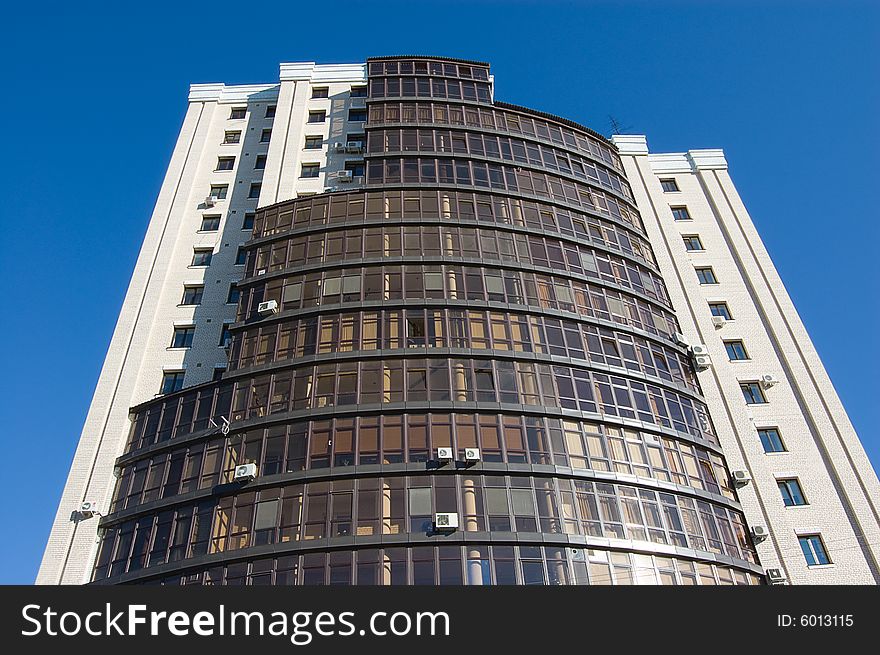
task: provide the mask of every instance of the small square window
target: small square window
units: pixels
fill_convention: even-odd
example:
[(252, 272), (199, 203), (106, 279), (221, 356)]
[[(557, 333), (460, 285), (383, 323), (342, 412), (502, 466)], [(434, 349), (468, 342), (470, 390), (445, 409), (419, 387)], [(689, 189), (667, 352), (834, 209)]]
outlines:
[(301, 174), (300, 178), (316, 178), (319, 176), (320, 168), (320, 164), (314, 163), (309, 164), (302, 164)]
[(365, 122), (367, 119), (367, 109), (350, 109), (348, 119), (352, 122)]
[(687, 207), (683, 206), (676, 207), (671, 207), (671, 210), (675, 221), (691, 220)]
[(260, 194), (261, 188), (261, 183), (252, 183), (250, 186), (248, 198), (251, 199), (258, 199)]
[(780, 434), (777, 428), (765, 428), (761, 429), (758, 429), (758, 434), (762, 444), (765, 453), (769, 453), (786, 452), (787, 450), (783, 442), (782, 442)]
[(425, 291), (443, 291), (444, 284), (443, 283), (443, 274), (438, 272), (428, 272), (424, 274), (424, 282), (423, 282)]
[(260, 143), (268, 143), (271, 138), (272, 130), (268, 128), (262, 130), (261, 134)]
[(312, 87), (312, 98), (314, 99), (329, 98), (329, 87)]
[(212, 185), (210, 188), (210, 197), (216, 200), (221, 200), (226, 199), (228, 191), (228, 185)]
[(746, 404), (763, 404), (767, 402), (764, 392), (759, 383), (755, 382), (739, 383), (745, 400)]
[(242, 230), (253, 230), (254, 223), (255, 217), (255, 212), (247, 212), (244, 216)]
[(255, 161), (254, 170), (264, 170), (266, 167), (267, 155), (257, 155)]
[(227, 304), (238, 304), (240, 299), (240, 290), (233, 283), (230, 287), (229, 292), (227, 298)]
[(782, 496), (785, 507), (800, 506), (804, 506), (809, 504), (804, 495), (797, 479), (783, 479), (777, 480), (778, 487)]
[(221, 330), (220, 340), (218, 345), (224, 347), (228, 345), (231, 341), (230, 323), (223, 323)]
[(673, 177), (668, 179), (661, 179), (660, 181), (663, 192), (676, 192), (680, 190), (675, 179)]
[(342, 278), (342, 294), (355, 295), (359, 296), (361, 291), (361, 278), (358, 276), (346, 276)]
[(182, 390), (185, 372), (183, 371), (164, 371), (160, 392), (162, 395)]
[(702, 267), (700, 268), (696, 268), (696, 272), (699, 282), (703, 285), (714, 284), (718, 283), (713, 270), (711, 267)]
[(191, 286), (185, 286), (183, 297), (181, 301), (181, 305), (197, 305), (201, 304), (204, 289), (204, 285), (193, 285)]
[(814, 566), (827, 565), (831, 563), (822, 539), (820, 535), (816, 534), (812, 535), (802, 535), (798, 537), (800, 545), (808, 566)]
[(206, 267), (210, 265), (213, 253), (212, 249), (194, 249), (193, 257), (191, 266), (196, 267)]
[(705, 250), (698, 235), (688, 235), (682, 237), (687, 251), (700, 251)]
[(304, 149), (321, 149), (323, 145), (323, 136), (306, 136), (305, 141)]
[(220, 171), (224, 171), (233, 170), (235, 162), (235, 157), (219, 157), (217, 165), (216, 170)]
[(363, 85), (364, 86), (352, 86), (350, 96), (353, 98), (363, 98), (367, 97), (367, 90), (368, 92), (367, 86)]
[(173, 335), (172, 342), (170, 347), (175, 348), (191, 348), (195, 330), (194, 326), (187, 326), (185, 327), (175, 327)]
[(326, 118), (326, 111), (310, 111), (309, 113), (307, 123), (321, 123), (325, 122)]
[(225, 134), (223, 144), (236, 144), (240, 143), (241, 135), (241, 131), (226, 131)]
[(239, 247), (237, 253), (235, 265), (245, 265), (247, 256), (247, 251), (243, 247)]
[(723, 318), (728, 321), (733, 320), (732, 316), (726, 303), (722, 302), (718, 302), (714, 303), (709, 303), (709, 307), (712, 315)]
[(275, 105), (271, 105), (266, 108), (265, 118), (270, 119), (275, 117), (276, 113), (276, 107)]
[(738, 340), (724, 341), (725, 348), (728, 356), (731, 361), (737, 361), (748, 360), (749, 358), (747, 354), (742, 341)]
[(217, 231), (219, 228), (221, 217), (218, 215), (206, 216), (208, 215), (202, 217), (200, 231), (206, 232), (210, 232)]
[(352, 176), (364, 176), (365, 172), (365, 165), (363, 161), (350, 161), (345, 163), (345, 170), (351, 172)]
[(234, 120), (243, 119), (246, 117), (246, 107), (236, 107), (231, 109), (230, 118)]

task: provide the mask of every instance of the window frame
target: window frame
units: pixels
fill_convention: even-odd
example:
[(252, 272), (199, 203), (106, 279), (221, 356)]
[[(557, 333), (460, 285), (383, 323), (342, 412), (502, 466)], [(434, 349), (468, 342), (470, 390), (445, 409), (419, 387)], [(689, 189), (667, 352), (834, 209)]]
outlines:
[[(686, 205), (679, 205), (677, 206), (670, 206), (670, 209), (673, 215), (674, 221), (688, 221), (693, 220)], [(683, 217), (679, 217), (678, 213), (683, 213)]]
[(797, 507), (803, 507), (811, 505), (797, 477), (776, 478), (777, 485), (786, 508)]
[[(321, 164), (312, 162), (301, 163), (301, 169), (299, 177), (301, 179), (314, 179), (320, 177), (320, 170)], [(306, 175), (307, 168), (310, 173), (314, 171), (314, 175)]]
[[(166, 395), (180, 391), (183, 387), (186, 372), (185, 369), (176, 369), (172, 370), (163, 370), (163, 374), (160, 386), (159, 395)], [(173, 377), (172, 388), (166, 391), (165, 389), (167, 381), (172, 375)]]
[[(713, 267), (709, 266), (699, 266), (694, 269), (696, 273), (699, 284), (705, 286), (719, 284), (717, 277), (715, 275)], [(711, 281), (704, 281), (707, 270), (711, 277)]]
[[(219, 231), (220, 224), (222, 220), (222, 215), (202, 215), (201, 225), (198, 231), (207, 233)], [(205, 229), (205, 223), (207, 220), (216, 221), (216, 227), (209, 229)]]
[[(800, 547), (809, 568), (817, 567), (830, 566), (834, 564), (830, 557), (828, 550), (820, 533), (812, 533), (808, 534), (797, 534)], [(821, 549), (821, 556), (825, 561), (823, 562), (818, 560), (814, 540), (817, 541)], [(809, 553), (804, 547), (806, 544), (809, 549)], [(810, 563), (811, 556), (814, 560), (814, 563)]]
[[(723, 318), (727, 321), (731, 321), (734, 320), (730, 311), (728, 304), (724, 301), (710, 301), (708, 303), (710, 310), (711, 315), (714, 316)], [(715, 313), (714, 308), (717, 307), (723, 307), (723, 313)]]
[[(193, 248), (193, 256), (189, 268), (206, 268), (210, 266), (213, 256), (213, 248), (197, 248)], [(200, 257), (206, 257), (206, 261), (202, 262), (196, 261)]]
[[(759, 405), (768, 404), (767, 398), (759, 382), (755, 381), (747, 381), (749, 382), (740, 381), (739, 384), (747, 405)], [(750, 401), (750, 397), (755, 399), (755, 394), (751, 392), (756, 390), (758, 393), (759, 401)], [(747, 391), (749, 395), (747, 396)]]
[[(733, 339), (729, 340), (724, 340), (723, 343), (728, 356), (729, 361), (733, 362), (740, 361), (748, 361), (751, 359), (741, 339)], [(738, 355), (742, 354), (741, 357)]]
[[(763, 428), (757, 428), (758, 436), (765, 454), (783, 453), (789, 451), (777, 427), (765, 427)], [(772, 436), (770, 436), (771, 432), (775, 437), (775, 442), (779, 444), (780, 449), (775, 449), (768, 450), (767, 446), (768, 444), (773, 445), (774, 441)], [(764, 433), (767, 433), (766, 438)]]
[[(681, 235), (687, 252), (704, 252), (705, 248), (701, 240), (699, 235), (695, 234), (688, 235)], [(695, 241), (697, 246), (698, 247), (691, 247)]]
[[(195, 325), (174, 325), (173, 330), (171, 344), (169, 345), (169, 349), (188, 349), (192, 347), (192, 342), (194, 338), (195, 329)], [(183, 345), (178, 345), (177, 343), (179, 335), (183, 337)]]
[[(178, 306), (197, 306), (202, 304), (205, 286), (204, 284), (185, 284), (182, 299)], [(190, 290), (199, 290), (199, 293), (197, 294), (198, 302), (187, 302), (187, 295)]]

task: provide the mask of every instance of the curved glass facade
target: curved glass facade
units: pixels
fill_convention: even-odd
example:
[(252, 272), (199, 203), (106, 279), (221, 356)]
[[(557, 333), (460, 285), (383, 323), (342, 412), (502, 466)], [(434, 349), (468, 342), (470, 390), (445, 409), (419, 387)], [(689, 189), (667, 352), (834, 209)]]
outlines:
[[(752, 584), (760, 582), (755, 554), (686, 350), (674, 340), (679, 328), (615, 149), (604, 138), (570, 121), (493, 101), (488, 65), (426, 57), (368, 59), (369, 94), (364, 188), (286, 201), (257, 211), (229, 353), (229, 369), (220, 380), (156, 399), (133, 409), (133, 424), (110, 513), (105, 517), (94, 581), (187, 584)], [(232, 480), (236, 465), (257, 464), (257, 479), (244, 484)], [(439, 531), (434, 524), (436, 513), (456, 513), (459, 529)], [(277, 303), (278, 313), (263, 317), (257, 309), (265, 300)], [(439, 461), (438, 448), (452, 448), (453, 462)], [(476, 448), (480, 459), (465, 461), (464, 450)]]

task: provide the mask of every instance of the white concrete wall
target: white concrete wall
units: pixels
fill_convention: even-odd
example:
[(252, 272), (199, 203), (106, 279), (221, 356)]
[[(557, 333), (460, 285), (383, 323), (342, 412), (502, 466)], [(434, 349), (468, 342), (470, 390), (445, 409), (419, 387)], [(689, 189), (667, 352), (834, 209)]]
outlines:
[[(282, 64), (281, 84), (234, 86), (207, 84), (191, 86), (189, 105), (116, 326), (61, 499), (37, 579), (39, 584), (81, 584), (89, 581), (97, 548), (97, 517), (83, 519), (76, 513), (82, 501), (93, 501), (106, 512), (116, 483), (113, 473), (115, 459), (122, 453), (130, 429), (129, 408), (154, 397), (159, 392), (164, 370), (185, 370), (184, 387), (211, 381), (215, 367), (226, 365), (226, 354), (220, 343), (223, 323), (234, 320), (235, 306), (226, 303), (230, 285), (241, 277), (244, 267), (235, 265), (238, 247), (249, 239), (251, 232), (242, 229), (245, 214), (259, 206), (325, 190), (328, 173), (343, 169), (346, 161), (363, 157), (335, 153), (326, 145), (321, 151), (302, 151), (305, 134), (320, 134), (332, 143), (363, 130), (363, 123), (348, 124), (351, 86), (365, 83), (364, 64), (323, 66), (308, 64)], [(174, 326), (195, 325), (192, 348), (171, 349)], [(185, 284), (204, 284), (204, 296), (199, 306), (180, 306)], [(323, 171), (318, 179), (299, 180), (300, 164), (304, 160), (319, 162)], [(191, 267), (194, 248), (213, 248), (212, 263), (207, 267)], [(228, 197), (209, 207), (203, 202), (215, 184), (229, 184)], [(203, 214), (221, 216), (218, 232), (200, 232)], [(327, 109), (329, 119), (323, 124), (306, 124), (308, 109)], [(311, 86), (330, 86), (329, 100), (311, 100)], [(215, 170), (220, 156), (235, 156), (233, 171)], [(242, 130), (240, 144), (223, 144), (227, 130)], [(232, 107), (247, 107), (245, 119), (230, 119)], [(250, 184), (262, 182), (259, 199), (249, 197)], [(256, 157), (267, 154), (266, 170), (254, 170)], [(260, 143), (261, 132), (271, 127), (271, 141)], [(276, 106), (276, 118), (265, 118), (268, 106)], [(344, 183), (340, 190), (358, 186), (354, 183)]]
[[(707, 345), (713, 365), (698, 375), (730, 468), (749, 470), (753, 481), (738, 491), (750, 525), (768, 526), (772, 535), (756, 547), (765, 568), (781, 568), (791, 584), (875, 584), (880, 582), (880, 524), (878, 520), (880, 484), (794, 306), (728, 174), (726, 161), (721, 150), (697, 150), (679, 154), (649, 154), (644, 136), (615, 136), (642, 216), (685, 335), (690, 342)], [(832, 565), (808, 567), (799, 545), (798, 534), (821, 534)], [(767, 404), (746, 405), (738, 383), (757, 380), (767, 373), (775, 376), (780, 382), (765, 390)], [(781, 478), (798, 478), (809, 505), (785, 508), (776, 481)], [(788, 450), (783, 453), (765, 454), (756, 430), (765, 427), (777, 427)], [(725, 301), (734, 319), (717, 328), (713, 324), (708, 302)], [(750, 358), (744, 361), (728, 361), (724, 340), (742, 340)], [(711, 265), (719, 284), (699, 285), (694, 268)], [(701, 252), (687, 252), (681, 237), (698, 234), (705, 249)], [(692, 221), (675, 221), (669, 207), (686, 206)], [(675, 178), (680, 192), (663, 192), (660, 179)]]

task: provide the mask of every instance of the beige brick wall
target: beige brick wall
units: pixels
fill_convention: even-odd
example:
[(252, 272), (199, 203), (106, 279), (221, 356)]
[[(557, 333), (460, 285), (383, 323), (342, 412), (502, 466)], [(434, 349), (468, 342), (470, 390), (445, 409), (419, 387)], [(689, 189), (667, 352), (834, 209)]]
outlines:
[[(791, 584), (875, 584), (879, 581), (880, 527), (877, 504), (880, 499), (880, 485), (855, 432), (781, 280), (727, 172), (727, 164), (721, 151), (692, 151), (680, 154), (648, 154), (644, 137), (616, 137), (647, 230), (684, 332), (690, 342), (707, 345), (713, 365), (698, 376), (731, 469), (747, 469), (753, 481), (739, 490), (749, 524), (769, 527), (771, 536), (756, 546), (763, 566), (782, 569)], [(820, 534), (833, 564), (809, 568), (799, 546), (798, 534)], [(769, 373), (780, 381), (766, 390), (767, 404), (746, 405), (738, 383), (757, 380)], [(776, 481), (781, 478), (798, 478), (809, 505), (785, 508)], [(778, 427), (787, 448), (785, 453), (765, 454), (756, 430), (763, 427)], [(734, 319), (717, 328), (712, 321), (708, 302), (725, 301)], [(750, 358), (744, 361), (729, 361), (723, 341), (742, 340)], [(718, 284), (699, 285), (694, 268), (700, 266), (712, 266)], [(684, 235), (699, 235), (704, 252), (687, 252), (683, 240)], [(669, 207), (686, 206), (692, 221), (675, 221)], [(679, 192), (663, 192), (660, 179), (675, 178)]]
[[(238, 247), (250, 238), (250, 232), (241, 230), (245, 214), (259, 206), (295, 197), (300, 193), (323, 191), (327, 183), (326, 172), (340, 170), (353, 155), (336, 154), (326, 143), (322, 151), (303, 151), (304, 134), (321, 134), (330, 142), (343, 139), (346, 133), (363, 131), (362, 123), (348, 124), (351, 85), (365, 82), (364, 64), (320, 66), (309, 64), (283, 64), (281, 84), (233, 86), (218, 84), (192, 86), (189, 105), (127, 292), (66, 483), (37, 578), (39, 584), (81, 584), (89, 581), (97, 548), (97, 517), (83, 519), (75, 513), (84, 500), (94, 501), (106, 512), (115, 486), (114, 463), (123, 450), (130, 429), (129, 408), (152, 398), (159, 392), (164, 370), (185, 370), (185, 387), (211, 380), (216, 366), (225, 366), (227, 354), (219, 344), (224, 321), (233, 321), (236, 307), (226, 303), (230, 285), (242, 276), (244, 266), (235, 266)], [(195, 325), (192, 348), (171, 349), (174, 326)], [(185, 284), (204, 284), (204, 296), (199, 306), (180, 306)], [(304, 156), (323, 165), (320, 179), (299, 180), (300, 164)], [(228, 197), (209, 208), (204, 203), (212, 184), (229, 184)], [(191, 267), (194, 248), (211, 248), (213, 253), (210, 267)], [(306, 125), (308, 109), (327, 109), (329, 118), (325, 124)], [(200, 232), (203, 215), (220, 215), (220, 226), (217, 232)], [(329, 86), (331, 99), (311, 100), (312, 86)], [(235, 156), (233, 170), (216, 171), (219, 156)], [(241, 130), (241, 143), (232, 145), (223, 143), (226, 130)], [(230, 119), (232, 107), (247, 107), (245, 119)], [(262, 183), (259, 199), (248, 197), (251, 183)], [(254, 170), (257, 155), (267, 155), (266, 170)], [(260, 143), (262, 130), (272, 128), (270, 143)], [(266, 107), (276, 105), (276, 119), (266, 118)]]

